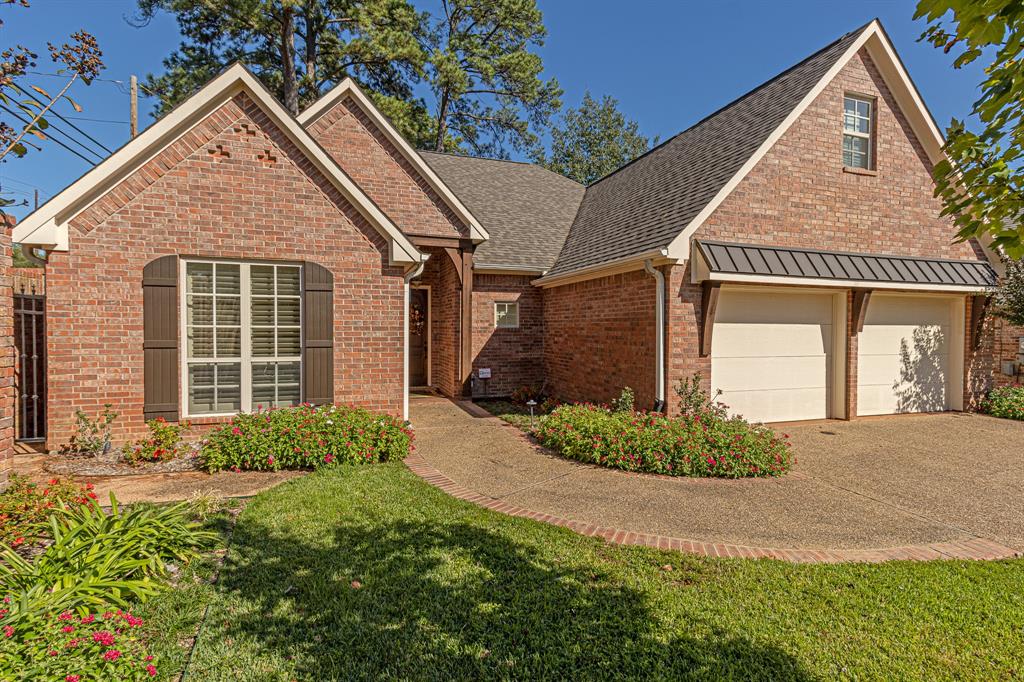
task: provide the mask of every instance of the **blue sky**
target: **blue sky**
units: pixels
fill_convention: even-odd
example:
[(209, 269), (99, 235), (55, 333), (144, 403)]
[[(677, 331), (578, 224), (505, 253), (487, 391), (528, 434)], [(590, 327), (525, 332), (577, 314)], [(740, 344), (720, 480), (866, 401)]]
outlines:
[[(761, 2), (753, 0), (699, 2), (664, 0), (539, 0), (550, 35), (541, 51), (547, 74), (559, 78), (568, 105), (577, 105), (584, 91), (615, 96), (626, 115), (638, 121), (644, 133), (665, 139), (873, 17), (880, 17), (941, 128), (954, 116), (965, 117), (975, 99), (982, 72), (979, 64), (954, 72), (950, 56), (916, 40), (925, 26), (912, 20), (915, 3), (908, 0), (845, 2), (826, 0)], [(0, 6), (5, 25), (0, 31), (0, 47), (21, 43), (41, 54), (38, 71), (54, 71), (46, 55), (45, 43), (83, 28), (97, 36), (107, 68), (92, 86), (76, 86), (72, 94), (85, 110), (79, 115), (66, 106), (60, 113), (97, 120), (74, 119), (74, 123), (113, 150), (125, 142), (129, 133), (127, 82), (130, 75), (159, 71), (162, 58), (180, 42), (174, 21), (164, 14), (142, 29), (127, 24), (137, 5), (131, 0), (32, 0), (30, 9)], [(92, 166), (57, 146), (48, 143), (41, 152), (0, 163), (0, 185), (31, 203), (36, 188), (44, 202)], [(140, 125), (149, 125), (152, 100), (140, 99)], [(57, 79), (37, 75), (35, 83), (48, 89)], [(28, 212), (29, 206), (11, 210), (18, 218)], [(432, 0), (417, 0), (417, 4), (430, 8)]]

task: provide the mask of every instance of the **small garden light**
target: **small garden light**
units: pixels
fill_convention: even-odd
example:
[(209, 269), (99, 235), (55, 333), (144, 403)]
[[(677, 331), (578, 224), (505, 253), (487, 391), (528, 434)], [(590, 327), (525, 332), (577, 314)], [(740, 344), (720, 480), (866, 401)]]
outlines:
[(536, 400), (530, 399), (526, 403), (530, 410), (531, 424), (531, 430), (534, 430), (535, 427), (534, 422), (534, 408), (537, 404)]

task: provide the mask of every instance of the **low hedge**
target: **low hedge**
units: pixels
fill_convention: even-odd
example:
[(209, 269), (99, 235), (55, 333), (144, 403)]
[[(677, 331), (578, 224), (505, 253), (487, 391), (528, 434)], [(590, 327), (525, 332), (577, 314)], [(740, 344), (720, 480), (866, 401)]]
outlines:
[(326, 468), (346, 464), (371, 463), (404, 459), (412, 448), (412, 432), (398, 419), (359, 408), (330, 405), (318, 407), (304, 404), (300, 407), (239, 414), (229, 424), (211, 433), (201, 447), (200, 458), (205, 468), (212, 472), (226, 469), (274, 471), (284, 469)]
[(569, 458), (624, 470), (682, 476), (735, 478), (759, 476), (778, 476), (788, 472), (793, 462), (786, 437), (780, 438), (769, 427), (751, 424), (738, 417), (727, 418), (713, 410), (691, 416), (671, 418), (661, 414), (614, 411), (601, 406), (579, 404), (561, 406), (543, 419), (535, 434), (542, 444)]
[(996, 417), (1018, 420), (1024, 420), (1024, 387), (1017, 386), (993, 389), (983, 402), (981, 406), (982, 411)]

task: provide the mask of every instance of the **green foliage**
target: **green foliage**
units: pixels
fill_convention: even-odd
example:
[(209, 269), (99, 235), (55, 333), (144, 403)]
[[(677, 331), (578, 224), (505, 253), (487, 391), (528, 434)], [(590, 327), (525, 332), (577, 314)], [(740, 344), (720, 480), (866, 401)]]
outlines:
[(929, 25), (920, 38), (945, 51), (961, 50), (953, 62), (956, 69), (982, 58), (991, 58), (980, 86), (981, 94), (969, 113), (981, 121), (981, 130), (972, 131), (963, 120), (953, 119), (947, 130), (947, 140), (944, 150), (948, 158), (935, 165), (936, 196), (943, 198), (943, 215), (953, 215), (961, 241), (989, 233), (995, 245), (1014, 258), (1024, 257), (1024, 228), (1019, 219), (1024, 207), (1024, 175), (1020, 171), (1024, 156), (1024, 71), (1021, 58), (1024, 47), (1024, 4), (1016, 0), (919, 0), (914, 19), (925, 19)]
[(614, 412), (631, 413), (635, 412), (635, 395), (633, 390), (628, 386), (623, 388), (618, 398), (612, 400), (612, 408)]
[(712, 413), (699, 414), (692, 417), (671, 418), (657, 413), (618, 412), (594, 405), (579, 404), (561, 406), (545, 417), (536, 433), (541, 443), (568, 458), (624, 470), (684, 476), (737, 478), (755, 476), (778, 476), (787, 472), (792, 463), (788, 442), (763, 425), (753, 425), (738, 417), (726, 419)]
[(14, 473), (9, 479), (7, 489), (0, 494), (0, 542), (14, 548), (31, 545), (46, 537), (48, 527), (43, 523), (54, 509), (62, 505), (89, 504), (91, 500), (96, 498), (92, 484), (79, 485), (68, 479), (51, 478), (45, 487), (35, 483), (26, 477)]
[(993, 389), (981, 404), (981, 410), (993, 416), (1007, 419), (1024, 420), (1024, 387), (1016, 386)]
[(539, 143), (535, 130), (544, 128), (560, 106), (561, 89), (556, 79), (542, 80), (543, 60), (531, 49), (542, 46), (547, 33), (535, 0), (441, 0), (443, 15), (434, 19), (423, 42), (428, 55), (426, 75), (435, 100), (433, 149), (440, 151), (467, 148), (473, 155), (503, 155), (506, 147), (536, 153)]
[(211, 472), (225, 469), (278, 471), (282, 469), (327, 468), (347, 464), (371, 463), (404, 459), (411, 449), (412, 431), (392, 416), (376, 414), (364, 409), (331, 405), (316, 407), (305, 405), (301, 407), (235, 415), (230, 424), (211, 433), (203, 445), (200, 456), (205, 467)]
[(182, 440), (183, 434), (191, 428), (189, 422), (169, 423), (161, 417), (147, 422), (150, 433), (149, 437), (138, 441), (124, 450), (123, 457), (129, 464), (136, 465), (146, 462), (156, 462), (172, 460), (185, 455), (191, 450), (190, 446)]
[(566, 110), (562, 115), (560, 123), (553, 126), (551, 132), (551, 155), (546, 159), (543, 154), (538, 154), (536, 160), (551, 170), (583, 184), (588, 185), (619, 168), (649, 150), (652, 145), (650, 140), (640, 133), (638, 123), (627, 119), (618, 109), (618, 101), (607, 94), (598, 102), (587, 90), (579, 107)]
[(685, 417), (694, 417), (705, 414), (718, 418), (724, 418), (728, 415), (725, 407), (715, 401), (721, 394), (721, 390), (716, 391), (715, 396), (711, 396), (702, 386), (702, 376), (699, 372), (693, 374), (692, 377), (681, 379), (675, 389), (679, 400), (679, 413)]
[(112, 405), (108, 403), (94, 421), (82, 409), (76, 409), (74, 431), (68, 443), (62, 444), (59, 451), (63, 454), (81, 454), (91, 456), (97, 456), (108, 451), (111, 444), (111, 434), (112, 424), (119, 415), (111, 409)]
[(70, 612), (51, 611), (30, 620), (7, 623), (8, 618), (0, 617), (4, 635), (0, 640), (0, 678), (7, 680), (60, 680), (66, 682), (85, 682), (95, 680), (133, 681), (150, 679), (158, 673), (153, 657), (148, 655), (141, 634), (143, 621), (129, 613), (118, 610), (75, 615)]
[(0, 590), (10, 599), (7, 617), (11, 622), (35, 618), (48, 612), (68, 610), (82, 613), (109, 605), (126, 608), (133, 602), (143, 601), (159, 591), (170, 561), (187, 563), (197, 556), (198, 549), (214, 540), (216, 534), (202, 530), (192, 521), (189, 506), (184, 503), (169, 507), (138, 505), (121, 508), (111, 493), (111, 512), (105, 512), (96, 501), (71, 507), (61, 506), (53, 509), (45, 524), (45, 533), (53, 540), (42, 553), (29, 561), (8, 547), (0, 545)]
[(994, 295), (994, 312), (1014, 326), (1024, 326), (1024, 261), (1018, 260), (1006, 260), (1005, 265), (1005, 272)]

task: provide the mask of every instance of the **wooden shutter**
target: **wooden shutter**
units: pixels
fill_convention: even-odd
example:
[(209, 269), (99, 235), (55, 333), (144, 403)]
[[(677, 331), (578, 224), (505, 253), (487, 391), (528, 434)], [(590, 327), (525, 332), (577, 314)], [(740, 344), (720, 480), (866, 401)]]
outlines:
[(302, 362), (304, 394), (303, 401), (317, 405), (334, 403), (333, 344), (333, 274), (326, 268), (313, 262), (305, 262), (303, 268), (304, 277), (303, 296), (303, 351)]
[(178, 283), (178, 256), (163, 256), (145, 265), (143, 274), (144, 320), (144, 419), (150, 420), (162, 417), (169, 421), (177, 421), (179, 416), (179, 332), (178, 313), (179, 309), (177, 293)]

